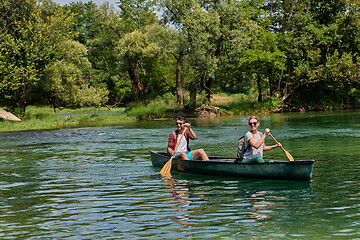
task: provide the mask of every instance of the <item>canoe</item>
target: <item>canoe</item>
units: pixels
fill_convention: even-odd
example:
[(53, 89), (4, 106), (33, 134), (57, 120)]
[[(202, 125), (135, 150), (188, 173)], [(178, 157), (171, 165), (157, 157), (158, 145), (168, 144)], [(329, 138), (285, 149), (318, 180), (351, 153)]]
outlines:
[[(275, 161), (268, 163), (247, 163), (235, 162), (236, 158), (218, 157), (209, 157), (209, 161), (195, 160), (185, 160), (173, 158), (172, 165), (172, 170), (190, 173), (199, 174), (218, 176), (236, 177), (243, 178), (270, 179), (297, 180), (302, 181), (311, 179), (313, 170), (314, 160), (283, 161)], [(151, 159), (153, 167), (157, 167), (162, 168), (166, 162), (171, 158), (166, 152), (154, 151), (150, 151)]]

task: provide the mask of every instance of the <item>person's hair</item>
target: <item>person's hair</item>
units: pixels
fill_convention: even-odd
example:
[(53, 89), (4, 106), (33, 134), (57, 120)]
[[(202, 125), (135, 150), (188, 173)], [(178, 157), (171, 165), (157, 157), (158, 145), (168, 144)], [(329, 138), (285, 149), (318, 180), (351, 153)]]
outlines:
[(259, 124), (260, 120), (255, 116), (251, 116), (248, 121), (249, 123), (251, 119), (256, 119)]
[(177, 116), (176, 120), (184, 121), (184, 123), (186, 123), (186, 119), (182, 116)]

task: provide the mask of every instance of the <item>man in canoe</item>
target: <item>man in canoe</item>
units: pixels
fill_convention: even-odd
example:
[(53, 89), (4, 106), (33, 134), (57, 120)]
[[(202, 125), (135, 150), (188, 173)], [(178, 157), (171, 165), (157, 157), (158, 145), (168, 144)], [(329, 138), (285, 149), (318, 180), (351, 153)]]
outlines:
[[(176, 118), (176, 125), (177, 129), (173, 132), (169, 134), (167, 152), (175, 158), (190, 160), (195, 160), (200, 158), (203, 160), (209, 160), (207, 154), (203, 149), (199, 149), (191, 151), (189, 147), (189, 139), (196, 140), (196, 135), (192, 128), (190, 124), (186, 122), (185, 118), (181, 116)], [(187, 128), (185, 132), (183, 131)], [(179, 139), (181, 141), (178, 143)], [(182, 138), (182, 134), (184, 134), (183, 136)]]
[(275, 145), (270, 146), (266, 146), (264, 141), (265, 141), (266, 136), (270, 134), (270, 130), (268, 127), (263, 134), (257, 130), (260, 125), (260, 120), (255, 116), (251, 116), (248, 121), (249, 126), (251, 130), (247, 132), (245, 136), (245, 151), (242, 162), (246, 163), (257, 162), (262, 163), (272, 161), (270, 160), (264, 160), (263, 157), (263, 151), (267, 151), (282, 146), (280, 143)]

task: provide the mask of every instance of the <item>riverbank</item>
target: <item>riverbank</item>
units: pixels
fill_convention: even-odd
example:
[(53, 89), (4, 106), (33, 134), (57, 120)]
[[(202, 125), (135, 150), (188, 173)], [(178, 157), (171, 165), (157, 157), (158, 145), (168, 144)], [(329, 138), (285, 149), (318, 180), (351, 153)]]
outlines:
[(134, 119), (123, 114), (125, 108), (105, 108), (107, 107), (98, 108), (65, 109), (60, 112), (54, 113), (52, 106), (44, 106), (40, 107), (34, 106), (29, 106), (24, 117), (21, 122), (5, 121), (0, 121), (0, 132), (11, 131), (16, 131), (37, 130), (48, 129), (71, 128), (85, 126), (101, 125), (103, 126), (116, 124), (133, 119)]
[[(227, 108), (208, 105), (204, 104), (195, 109), (181, 108), (177, 108), (176, 103), (154, 102), (146, 106), (140, 105), (131, 105), (126, 108), (111, 108), (103, 107), (95, 108), (65, 109), (55, 113), (51, 106), (31, 106), (27, 107), (26, 113), (21, 122), (7, 121), (0, 121), (0, 132), (15, 131), (40, 130), (48, 129), (71, 128), (93, 126), (107, 126), (120, 124), (125, 121), (148, 120), (166, 118), (171, 118), (182, 115), (188, 118), (201, 117), (213, 117), (235, 115), (242, 115), (254, 113), (256, 111), (245, 111), (245, 109), (240, 112), (241, 108), (237, 108), (237, 111), (231, 110), (232, 104), (228, 103)], [(259, 112), (266, 113), (271, 112), (271, 110), (260, 110)], [(240, 104), (244, 107), (247, 104)]]
[[(83, 127), (94, 126), (107, 126), (120, 124), (125, 121), (146, 120), (166, 118), (171, 118), (182, 115), (188, 118), (201, 117), (235, 116), (254, 115), (263, 115), (275, 113), (295, 111), (300, 113), (302, 109), (286, 109), (278, 99), (274, 98), (269, 98), (260, 103), (242, 94), (229, 96), (225, 95), (214, 95), (212, 101), (212, 105), (204, 104), (194, 109), (184, 108), (177, 108), (175, 101), (159, 101), (150, 103), (146, 106), (133, 104), (122, 108), (91, 107), (76, 109), (64, 109), (55, 113), (51, 106), (31, 106), (27, 107), (25, 115), (21, 122), (5, 121), (0, 121), (0, 132), (11, 131), (19, 131)], [(334, 110), (332, 109), (321, 109), (324, 110)]]
[[(52, 107), (38, 107), (32, 106), (28, 107), (25, 117), (19, 122), (4, 120), (0, 122), (0, 132), (38, 130), (50, 129), (70, 128), (94, 126), (108, 126), (120, 124), (125, 121), (146, 120), (166, 118), (171, 118), (178, 115), (182, 115), (186, 117), (200, 117), (221, 116), (213, 111), (216, 109), (220, 113), (219, 109), (215, 107), (203, 107), (204, 111), (201, 113), (174, 108), (174, 106), (170, 106), (166, 109), (163, 105), (159, 107), (150, 106), (146, 107), (136, 107), (125, 110), (125, 108), (99, 108), (95, 109), (91, 108), (86, 108), (75, 110), (64, 110), (59, 113), (54, 113)], [(231, 115), (229, 114), (222, 114), (222, 116), (227, 115)]]

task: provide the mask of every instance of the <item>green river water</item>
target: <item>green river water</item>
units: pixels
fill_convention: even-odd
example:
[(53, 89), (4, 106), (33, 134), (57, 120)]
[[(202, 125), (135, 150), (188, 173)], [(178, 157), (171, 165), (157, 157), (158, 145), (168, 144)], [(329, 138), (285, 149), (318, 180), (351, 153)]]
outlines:
[[(315, 159), (313, 180), (304, 182), (226, 178), (177, 173), (173, 173), (173, 179), (163, 179), (158, 173), (160, 169), (151, 167), (149, 150), (165, 150), (169, 133), (175, 129), (174, 120), (139, 121), (131, 122), (116, 126), (87, 127), (46, 131), (0, 132), (0, 239), (360, 239), (360, 111), (345, 111), (347, 112), (279, 114), (261, 116), (261, 130), (267, 127), (296, 160), (305, 159)], [(247, 122), (248, 116), (204, 119), (188, 119), (199, 138), (191, 143), (192, 149), (204, 148), (209, 155), (224, 156), (235, 156), (237, 139), (248, 130)], [(266, 158), (287, 160), (279, 148), (266, 153)], [(275, 144), (269, 137), (266, 144)]]

